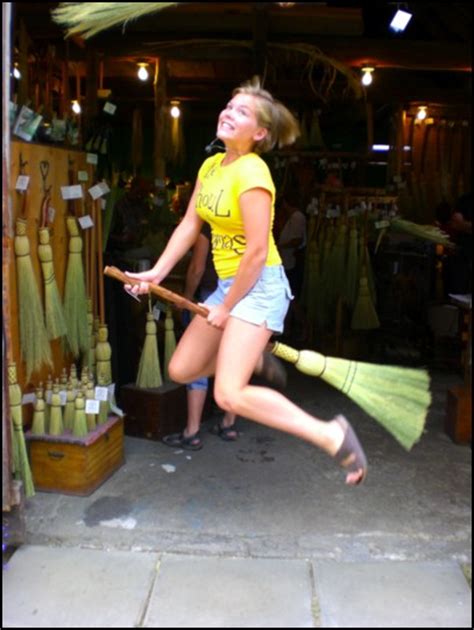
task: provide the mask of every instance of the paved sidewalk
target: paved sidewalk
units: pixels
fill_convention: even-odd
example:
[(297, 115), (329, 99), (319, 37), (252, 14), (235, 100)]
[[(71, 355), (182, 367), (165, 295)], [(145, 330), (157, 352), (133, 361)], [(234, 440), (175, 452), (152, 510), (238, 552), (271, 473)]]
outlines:
[(308, 627), (375, 627), (458, 628), (471, 627), (471, 591), (460, 567), (453, 562), (400, 562), (348, 563), (303, 560), (193, 556), (140, 552), (27, 546), (20, 548), (12, 557), (4, 574), (3, 603), (3, 627), (59, 627), (137, 627), (154, 628), (189, 627), (291, 628)]

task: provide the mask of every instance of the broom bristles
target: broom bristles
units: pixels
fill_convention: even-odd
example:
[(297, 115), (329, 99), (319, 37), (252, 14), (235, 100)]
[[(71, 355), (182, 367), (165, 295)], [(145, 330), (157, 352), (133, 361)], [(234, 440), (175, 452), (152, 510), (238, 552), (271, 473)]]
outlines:
[(176, 340), (174, 332), (174, 323), (171, 312), (170, 308), (167, 309), (165, 324), (165, 336), (164, 359), (164, 370), (165, 380), (169, 381), (170, 379), (168, 371), (168, 366), (172, 356), (176, 348)]
[(58, 8), (52, 11), (53, 20), (59, 25), (68, 27), (68, 35), (79, 34), (86, 39), (106, 29), (123, 23), (124, 27), (127, 22), (149, 14), (179, 4), (175, 2), (145, 3), (88, 3), (64, 2)]
[(367, 276), (362, 276), (359, 285), (359, 290), (351, 321), (351, 328), (355, 330), (366, 330), (375, 329), (380, 327), (380, 322), (376, 311), (373, 304), (371, 294), (368, 285)]
[(146, 334), (143, 349), (140, 360), (136, 384), (138, 387), (147, 388), (156, 388), (162, 386), (162, 380), (158, 352), (156, 332), (157, 328), (152, 313), (147, 313)]
[(405, 449), (410, 450), (421, 437), (431, 399), (429, 388), (430, 379), (427, 370), (392, 366), (378, 365), (325, 356), (310, 350), (298, 351), (278, 342), (273, 347), (272, 352), (278, 357), (295, 364), (296, 368), (303, 373), (321, 378), (353, 400), (367, 413), (381, 424)]
[(69, 249), (69, 254), (65, 285), (64, 298), (64, 310), (67, 327), (68, 341), (73, 357), (78, 358), (80, 354), (88, 351), (90, 344), (87, 317), (87, 302), (82, 255), (82, 239), (78, 234), (78, 230), (75, 218), (69, 217), (67, 224), (68, 230), (70, 234)]

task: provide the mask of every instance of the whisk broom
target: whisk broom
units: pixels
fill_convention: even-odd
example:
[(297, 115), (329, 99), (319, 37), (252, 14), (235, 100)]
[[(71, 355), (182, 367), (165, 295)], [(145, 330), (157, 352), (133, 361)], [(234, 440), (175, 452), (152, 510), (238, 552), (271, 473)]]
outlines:
[[(275, 356), (294, 364), (297, 369), (309, 375), (321, 378), (349, 397), (385, 428), (405, 449), (410, 450), (419, 439), (422, 433), (431, 397), (429, 389), (429, 375), (426, 370), (393, 366), (379, 365), (325, 356), (316, 352), (308, 350), (299, 351), (277, 342), (268, 346)], [(151, 292), (181, 308), (187, 309), (206, 318), (208, 313), (206, 308), (155, 284), (149, 283), (149, 288)], [(126, 284), (135, 284), (140, 283), (114, 267), (105, 267), (104, 273)]]
[(162, 381), (158, 351), (157, 340), (157, 327), (150, 309), (151, 305), (149, 302), (149, 312), (147, 312), (146, 333), (137, 376), (136, 385), (143, 388), (156, 388), (162, 386)]

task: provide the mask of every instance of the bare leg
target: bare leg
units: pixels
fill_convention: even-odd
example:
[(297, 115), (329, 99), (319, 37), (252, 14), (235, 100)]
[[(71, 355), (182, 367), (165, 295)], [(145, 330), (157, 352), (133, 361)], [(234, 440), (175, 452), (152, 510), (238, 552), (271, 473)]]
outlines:
[[(344, 431), (336, 421), (326, 422), (312, 416), (301, 409), (278, 392), (267, 388), (249, 385), (249, 379), (271, 335), (265, 327), (258, 327), (231, 316), (224, 330), (217, 358), (215, 384), (215, 398), (218, 405), (224, 409), (301, 438), (313, 444), (333, 456), (337, 453), (344, 440)], [(350, 472), (346, 477), (346, 483), (355, 484), (363, 477), (364, 471), (360, 469), (356, 472)]]
[(207, 389), (187, 389), (187, 405), (188, 411), (186, 428), (184, 431), (185, 436), (188, 437), (195, 434), (199, 431), (202, 417), (203, 410), (207, 394)]

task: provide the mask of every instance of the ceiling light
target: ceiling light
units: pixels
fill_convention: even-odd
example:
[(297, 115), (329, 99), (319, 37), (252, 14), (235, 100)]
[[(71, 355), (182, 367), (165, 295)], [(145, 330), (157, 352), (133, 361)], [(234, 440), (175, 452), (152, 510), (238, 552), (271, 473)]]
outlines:
[(76, 114), (80, 114), (82, 110), (80, 104), (78, 100), (72, 100), (71, 103), (72, 111)]
[(363, 75), (361, 80), (363, 85), (367, 86), (371, 84), (373, 80), (372, 74), (375, 68), (371, 67), (363, 67), (362, 69)]
[(179, 118), (181, 113), (179, 106), (179, 101), (171, 101), (171, 105), (170, 114), (173, 118)]
[(412, 18), (412, 14), (402, 10), (398, 9), (390, 24), (390, 28), (396, 32), (400, 32), (404, 31), (407, 25)]
[(416, 118), (421, 121), (425, 119), (427, 115), (427, 107), (425, 106), (420, 106), (419, 108), (418, 106), (418, 111), (416, 115)]
[(149, 78), (149, 74), (147, 68), (148, 64), (143, 62), (141, 62), (137, 64), (139, 67), (138, 74), (138, 78), (143, 81), (145, 81)]

